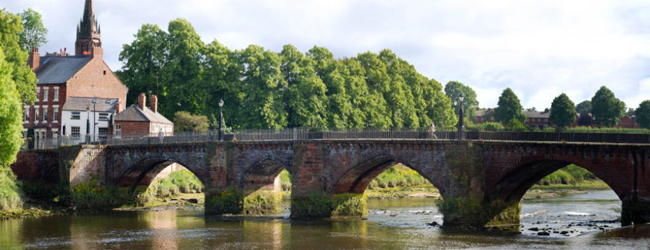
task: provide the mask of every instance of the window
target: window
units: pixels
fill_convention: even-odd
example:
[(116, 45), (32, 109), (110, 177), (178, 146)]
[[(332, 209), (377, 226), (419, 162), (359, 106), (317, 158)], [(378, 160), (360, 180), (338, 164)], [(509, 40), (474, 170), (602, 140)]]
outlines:
[(120, 124), (116, 124), (115, 127), (115, 135), (121, 135), (122, 125)]
[(40, 87), (37, 87), (36, 90), (36, 101), (37, 103), (40, 99)]
[(108, 121), (108, 113), (99, 113), (99, 121)]
[(28, 131), (27, 129), (24, 129), (23, 132), (23, 138), (25, 138), (26, 140)]
[(44, 87), (43, 90), (43, 101), (48, 101), (48, 95), (49, 89), (48, 87)]
[(24, 123), (28, 123), (29, 121), (29, 114), (30, 108), (31, 107), (27, 106), (22, 107), (24, 108)]
[(80, 120), (80, 112), (71, 112), (71, 120)]
[(74, 126), (72, 127), (71, 128), (71, 137), (78, 138), (80, 137), (80, 127), (76, 126), (76, 127)]
[(58, 138), (58, 129), (54, 128), (52, 130), (52, 138), (54, 138), (54, 139)]
[(98, 132), (99, 134), (99, 139), (102, 140), (106, 140), (108, 132), (108, 128), (104, 127), (100, 127)]
[(34, 106), (35, 108), (35, 112), (34, 112), (35, 114), (34, 123), (38, 123), (39, 119), (40, 121), (39, 110), (39, 106)]
[(53, 110), (53, 122), (58, 122), (58, 115), (59, 117), (58, 107), (54, 107)]
[(48, 106), (43, 106), (43, 123), (47, 123), (48, 119), (47, 112), (48, 114)]
[(53, 101), (58, 101), (59, 99), (59, 87), (54, 87), (54, 92)]

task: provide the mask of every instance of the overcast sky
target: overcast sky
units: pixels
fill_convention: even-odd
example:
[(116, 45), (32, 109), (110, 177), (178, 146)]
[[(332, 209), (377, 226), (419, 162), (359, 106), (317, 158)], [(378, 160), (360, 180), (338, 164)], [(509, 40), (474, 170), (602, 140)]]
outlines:
[[(186, 18), (206, 43), (216, 39), (233, 50), (256, 44), (277, 52), (286, 44), (293, 44), (304, 53), (315, 45), (329, 48), (337, 58), (356, 56), (360, 52), (371, 51), (377, 53), (386, 47), (413, 65), (419, 72), (444, 84), (452, 80), (459, 81), (473, 88), (477, 93), (481, 107), (495, 107), (499, 96), (506, 87), (512, 88), (526, 108), (535, 107), (539, 110), (550, 106), (553, 98), (564, 92), (576, 103), (590, 99), (601, 86), (605, 85), (630, 107), (636, 108), (641, 101), (650, 99), (650, 1), (520, 1), (462, 1), (458, 0), (440, 1), (334, 1), (290, 1), (268, 0), (251, 1), (189, 0), (94, 0), (96, 17), (101, 27), (105, 60), (114, 71), (120, 69), (123, 63), (117, 60), (123, 44), (131, 43), (137, 30), (145, 23), (157, 24), (164, 30), (171, 19)], [(49, 29), (48, 44), (40, 49), (41, 53), (59, 51), (63, 46), (74, 53), (75, 29), (83, 13), (84, 0), (4, 0), (0, 7), (16, 13), (31, 7), (42, 14), (45, 26)]]

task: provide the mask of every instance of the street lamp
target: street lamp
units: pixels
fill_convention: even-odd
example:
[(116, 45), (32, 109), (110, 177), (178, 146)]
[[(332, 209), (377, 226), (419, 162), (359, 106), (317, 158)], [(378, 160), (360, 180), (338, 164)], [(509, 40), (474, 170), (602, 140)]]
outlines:
[(87, 118), (86, 135), (86, 143), (89, 143), (90, 139), (90, 120), (89, 122), (90, 113), (89, 115), (90, 108), (88, 105), (86, 110), (87, 112)]
[(222, 98), (221, 99), (218, 104), (219, 104), (220, 110), (219, 128), (217, 129), (219, 129), (218, 134), (219, 132), (218, 137), (219, 141), (223, 141), (223, 115), (222, 108), (224, 104), (224, 102)]
[(460, 93), (459, 98), (459, 103), (458, 101), (459, 109), (459, 113), (458, 132), (458, 139), (459, 141), (462, 140), (463, 134), (463, 103), (464, 97), (462, 93)]
[(96, 104), (97, 100), (95, 99), (92, 100), (93, 106), (93, 119), (94, 117), (93, 126), (93, 141), (97, 140), (96, 139), (96, 127), (97, 123), (96, 114)]

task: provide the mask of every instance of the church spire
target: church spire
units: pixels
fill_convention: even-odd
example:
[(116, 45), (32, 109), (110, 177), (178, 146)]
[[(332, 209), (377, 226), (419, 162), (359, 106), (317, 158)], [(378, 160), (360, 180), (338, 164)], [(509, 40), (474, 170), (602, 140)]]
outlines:
[(101, 37), (98, 23), (95, 18), (93, 2), (92, 0), (86, 0), (85, 3), (83, 15), (77, 29), (77, 39), (75, 45), (75, 55), (88, 55), (93, 54), (94, 49), (97, 47), (101, 47)]

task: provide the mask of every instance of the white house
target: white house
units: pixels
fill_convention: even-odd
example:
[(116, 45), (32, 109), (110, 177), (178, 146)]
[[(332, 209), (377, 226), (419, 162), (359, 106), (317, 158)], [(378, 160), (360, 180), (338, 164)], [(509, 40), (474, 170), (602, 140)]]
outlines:
[(76, 141), (83, 142), (87, 138), (94, 141), (105, 139), (107, 135), (112, 134), (112, 119), (115, 114), (119, 98), (103, 98), (81, 97), (70, 97), (66, 102), (62, 109), (61, 118), (61, 134), (74, 143)]

